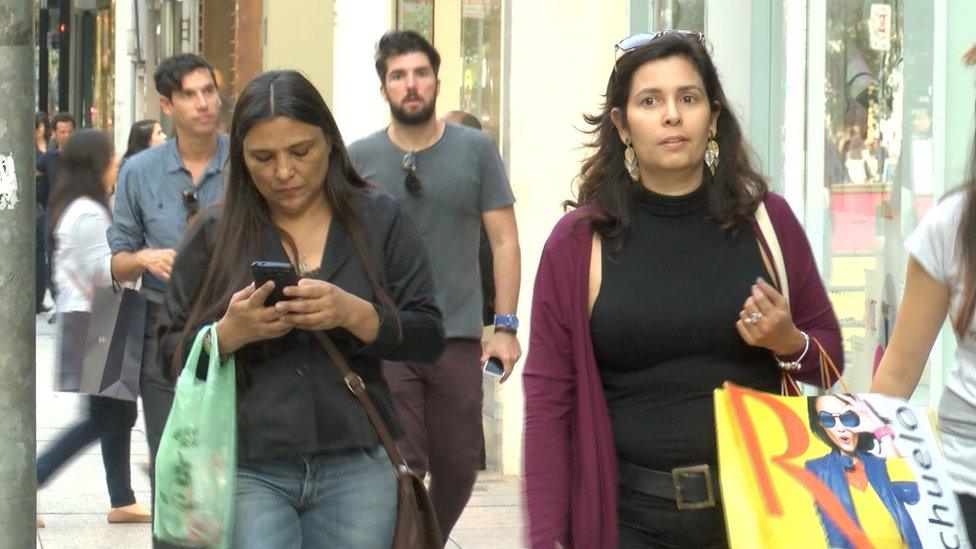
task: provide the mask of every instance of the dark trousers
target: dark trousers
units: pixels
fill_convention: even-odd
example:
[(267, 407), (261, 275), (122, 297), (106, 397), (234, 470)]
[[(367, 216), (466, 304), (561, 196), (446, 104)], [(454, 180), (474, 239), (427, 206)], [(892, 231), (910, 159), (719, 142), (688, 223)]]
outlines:
[(976, 540), (976, 496), (965, 494), (957, 494), (959, 499), (968, 537), (972, 544)]
[[(153, 507), (155, 507), (155, 484), (154, 465), (164, 427), (173, 402), (174, 394), (174, 384), (164, 377), (157, 356), (158, 344), (157, 329), (162, 305), (147, 291), (147, 313), (140, 383), (140, 395), (143, 400), (143, 407), (146, 435), (150, 452), (150, 479)], [(153, 548), (165, 548), (174, 546), (153, 539)]]
[(384, 376), (390, 387), (395, 409), (406, 434), (398, 443), (408, 464), (421, 475), (429, 473), (429, 491), (445, 541), (469, 500), (476, 480), (479, 455), (483, 446), (482, 419), (482, 375), (479, 363), (482, 351), (479, 341), (471, 339), (450, 339), (440, 357), (433, 365), (414, 365), (390, 362), (383, 365)]
[(702, 548), (723, 548), (728, 547), (724, 516), (721, 505), (709, 508), (690, 510), (678, 510), (675, 500), (649, 495), (622, 486), (618, 497), (619, 549), (683, 548), (687, 547)]
[(106, 479), (112, 508), (127, 506), (136, 502), (131, 486), (130, 463), (130, 452), (131, 430), (136, 421), (137, 409), (135, 402), (96, 396), (87, 396), (88, 408), (87, 417), (59, 437), (37, 460), (37, 475), (38, 487), (42, 486), (67, 462), (96, 440), (100, 440)]

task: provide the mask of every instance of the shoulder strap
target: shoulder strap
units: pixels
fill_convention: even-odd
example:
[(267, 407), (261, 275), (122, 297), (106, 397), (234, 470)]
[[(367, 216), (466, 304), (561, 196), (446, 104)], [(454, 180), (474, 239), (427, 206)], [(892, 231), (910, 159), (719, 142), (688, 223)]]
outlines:
[(755, 215), (756, 220), (761, 233), (772, 256), (771, 261), (777, 277), (780, 290), (783, 296), (789, 301), (789, 286), (784, 259), (780, 245), (764, 202), (760, 202), (756, 210)]
[(367, 393), (365, 385), (361, 377), (351, 370), (347, 362), (333, 342), (324, 331), (315, 331), (314, 334), (342, 376), (348, 388), (361, 404), (369, 420), (386, 450), (390, 460), (397, 472), (401, 472), (401, 467), (408, 468), (406, 463), (385, 424)]

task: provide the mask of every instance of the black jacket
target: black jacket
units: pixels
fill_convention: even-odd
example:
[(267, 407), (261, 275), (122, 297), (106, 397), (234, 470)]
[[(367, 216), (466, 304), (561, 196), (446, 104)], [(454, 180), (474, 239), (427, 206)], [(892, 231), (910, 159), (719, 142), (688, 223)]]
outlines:
[[(372, 188), (354, 199), (353, 205), (362, 220), (371, 254), (380, 267), (387, 291), (399, 308), (395, 313), (378, 304), (345, 226), (333, 219), (327, 239), (322, 270), (314, 275), (374, 304), (381, 318), (377, 340), (365, 345), (343, 328), (328, 332), (351, 366), (365, 381), (368, 393), (393, 433), (400, 432), (390, 401), (389, 390), (381, 374), (380, 360), (429, 363), (437, 359), (444, 345), (444, 334), (425, 251), (418, 233), (391, 196)], [(238, 385), (238, 452), (240, 460), (283, 456), (376, 445), (379, 441), (359, 403), (349, 391), (335, 367), (310, 331), (294, 330), (280, 338), (249, 344), (235, 354), (241, 381)], [(160, 351), (164, 372), (171, 363), (192, 303), (200, 286), (208, 258), (219, 243), (212, 242), (217, 215), (212, 212), (190, 228), (177, 253), (160, 322)], [(261, 258), (240, 258), (249, 265), (250, 260), (289, 261), (277, 234), (269, 228), (264, 234)], [(403, 338), (398, 337), (394, 315), (399, 315)], [(183, 350), (185, 360), (191, 341)]]

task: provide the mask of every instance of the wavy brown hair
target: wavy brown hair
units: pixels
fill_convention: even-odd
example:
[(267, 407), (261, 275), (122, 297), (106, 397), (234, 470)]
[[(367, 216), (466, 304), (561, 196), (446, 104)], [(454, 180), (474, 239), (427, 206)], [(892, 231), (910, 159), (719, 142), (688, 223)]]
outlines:
[[(970, 156), (968, 181), (965, 186), (967, 195), (958, 232), (959, 246), (961, 252), (963, 292), (961, 304), (953, 322), (953, 327), (958, 336), (962, 337), (966, 332), (976, 310), (976, 132), (974, 132), (973, 143), (973, 150)], [(963, 61), (968, 66), (976, 66), (976, 44), (974, 44), (963, 57)]]
[(719, 114), (715, 138), (721, 150), (720, 161), (714, 176), (702, 165), (707, 191), (709, 214), (727, 233), (734, 234), (751, 216), (768, 191), (765, 179), (751, 166), (750, 153), (735, 115), (726, 107), (728, 103), (712, 59), (704, 45), (695, 35), (668, 31), (647, 44), (626, 53), (618, 59), (608, 81), (602, 109), (598, 114), (584, 115), (585, 122), (593, 128), (586, 132), (594, 136), (588, 145), (596, 151), (584, 161), (581, 171), (578, 200), (564, 202), (565, 208), (596, 204), (598, 210), (584, 214), (597, 234), (609, 244), (611, 250), (618, 250), (628, 238), (633, 204), (630, 188), (633, 184), (624, 167), (624, 146), (612, 121), (611, 113), (618, 107), (625, 119), (634, 73), (647, 63), (679, 55), (690, 61), (702, 78), (709, 103)]
[(276, 231), (293, 258), (299, 257), (293, 236), (273, 222), (267, 202), (257, 189), (245, 164), (243, 143), (245, 137), (254, 125), (280, 115), (319, 127), (330, 145), (328, 171), (322, 184), (326, 199), (335, 217), (348, 231), (354, 248), (364, 267), (366, 276), (380, 304), (393, 312), (399, 309), (386, 290), (386, 281), (377, 259), (370, 252), (362, 220), (352, 205), (371, 185), (358, 174), (353, 167), (334, 117), (314, 85), (296, 70), (268, 71), (256, 77), (242, 90), (235, 108), (231, 128), (229, 155), (229, 178), (219, 216), (215, 226), (213, 251), (179, 340), (171, 368), (178, 373), (182, 366), (183, 352), (196, 327), (205, 322), (216, 320), (226, 310), (233, 293), (251, 282), (249, 267), (251, 262), (260, 259), (262, 235), (267, 228)]

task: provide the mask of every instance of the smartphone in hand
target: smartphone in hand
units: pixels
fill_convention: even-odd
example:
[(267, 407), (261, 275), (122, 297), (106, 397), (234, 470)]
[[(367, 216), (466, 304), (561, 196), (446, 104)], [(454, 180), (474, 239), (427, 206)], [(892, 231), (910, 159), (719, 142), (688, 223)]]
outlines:
[(273, 281), (275, 285), (273, 290), (265, 300), (264, 306), (271, 306), (280, 301), (290, 299), (282, 293), (286, 286), (294, 286), (298, 284), (298, 276), (292, 264), (284, 262), (260, 261), (256, 261), (251, 264), (251, 270), (256, 289), (260, 287), (269, 280)]
[(494, 357), (490, 357), (483, 366), (483, 372), (488, 375), (493, 377), (497, 380), (501, 378), (504, 374), (504, 368), (500, 359)]

